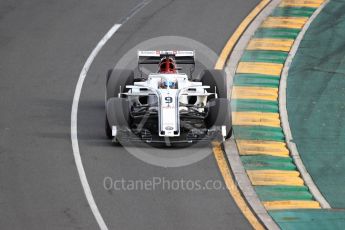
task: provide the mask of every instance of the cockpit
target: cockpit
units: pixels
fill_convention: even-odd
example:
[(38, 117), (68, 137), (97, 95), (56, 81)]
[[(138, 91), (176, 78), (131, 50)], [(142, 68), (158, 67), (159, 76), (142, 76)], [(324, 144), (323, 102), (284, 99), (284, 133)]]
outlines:
[(166, 79), (162, 79), (159, 85), (159, 88), (162, 89), (177, 89), (178, 87), (178, 82), (175, 80)]

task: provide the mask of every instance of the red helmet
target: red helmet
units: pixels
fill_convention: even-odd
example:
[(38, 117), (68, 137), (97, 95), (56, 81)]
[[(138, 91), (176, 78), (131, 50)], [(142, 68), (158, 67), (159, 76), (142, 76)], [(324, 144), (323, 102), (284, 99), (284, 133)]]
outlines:
[(165, 57), (161, 59), (159, 66), (159, 73), (176, 73), (176, 64), (174, 59), (170, 57)]

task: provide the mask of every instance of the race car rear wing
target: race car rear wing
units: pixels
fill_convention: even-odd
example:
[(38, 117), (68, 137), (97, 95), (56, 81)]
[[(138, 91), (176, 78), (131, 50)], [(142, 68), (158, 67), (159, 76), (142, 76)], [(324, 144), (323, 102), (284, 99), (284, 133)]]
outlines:
[(164, 57), (171, 57), (175, 58), (176, 64), (190, 64), (195, 65), (195, 55), (194, 51), (138, 51), (138, 64), (159, 64), (160, 60)]
[(158, 65), (163, 57), (173, 57), (177, 65), (192, 65), (189, 69), (190, 73), (190, 79), (195, 68), (195, 52), (193, 51), (173, 51), (169, 50), (171, 51), (138, 51), (138, 68), (142, 76), (143, 73), (141, 67), (142, 64), (156, 64)]

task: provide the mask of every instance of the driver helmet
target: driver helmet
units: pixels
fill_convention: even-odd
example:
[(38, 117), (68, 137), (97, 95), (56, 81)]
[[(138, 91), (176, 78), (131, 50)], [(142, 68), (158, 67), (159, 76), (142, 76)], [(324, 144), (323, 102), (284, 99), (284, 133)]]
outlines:
[(162, 89), (168, 89), (166, 88), (173, 89), (177, 89), (177, 82), (172, 80), (167, 79), (163, 79), (161, 82), (160, 87)]

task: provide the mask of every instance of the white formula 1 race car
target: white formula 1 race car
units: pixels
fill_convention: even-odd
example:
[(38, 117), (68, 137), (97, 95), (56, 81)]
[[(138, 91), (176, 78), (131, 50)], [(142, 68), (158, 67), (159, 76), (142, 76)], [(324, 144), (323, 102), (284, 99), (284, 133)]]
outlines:
[[(194, 51), (138, 51), (138, 64), (139, 76), (135, 78), (133, 70), (120, 69), (108, 70), (106, 85), (106, 112), (105, 129), (107, 137), (118, 143), (137, 141), (151, 143), (162, 143), (169, 145), (176, 143), (192, 143), (200, 141), (224, 140), (230, 137), (232, 132), (230, 102), (227, 97), (226, 73), (221, 70), (205, 70), (197, 77), (191, 76), (195, 66), (195, 58)], [(143, 65), (158, 65), (158, 71), (143, 77)], [(180, 73), (181, 65), (189, 65), (190, 74)]]

